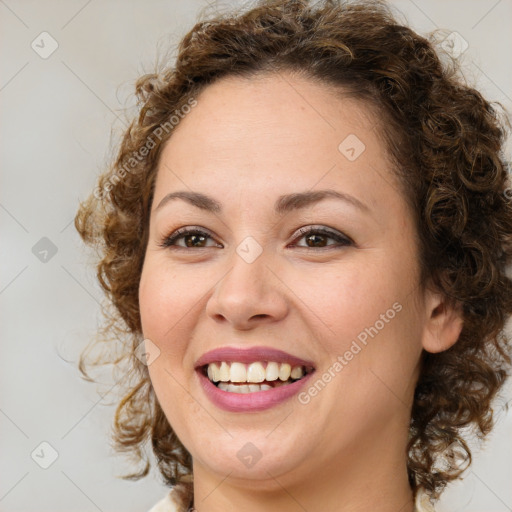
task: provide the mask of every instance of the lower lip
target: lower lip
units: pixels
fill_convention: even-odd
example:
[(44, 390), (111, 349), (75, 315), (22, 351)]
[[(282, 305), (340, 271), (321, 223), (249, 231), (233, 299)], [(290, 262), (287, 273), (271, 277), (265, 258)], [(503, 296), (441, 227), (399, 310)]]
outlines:
[(206, 395), (216, 406), (227, 411), (234, 412), (255, 412), (265, 410), (278, 405), (296, 395), (315, 372), (310, 373), (301, 379), (292, 383), (267, 390), (248, 393), (239, 393), (224, 391), (214, 385), (200, 369), (197, 372), (199, 376), (200, 382)]

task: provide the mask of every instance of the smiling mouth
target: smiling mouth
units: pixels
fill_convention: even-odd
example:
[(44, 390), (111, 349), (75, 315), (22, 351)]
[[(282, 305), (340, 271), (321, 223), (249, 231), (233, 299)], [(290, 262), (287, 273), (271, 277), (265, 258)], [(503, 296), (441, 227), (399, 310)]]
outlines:
[(233, 393), (250, 393), (269, 390), (274, 388), (288, 385), (300, 380), (314, 371), (314, 367), (299, 366), (292, 366), (288, 363), (280, 363), (272, 361), (266, 361), (262, 362), (258, 361), (248, 364), (234, 361), (230, 362), (224, 361), (219, 361), (208, 364), (201, 367), (202, 373), (216, 386), (221, 390)]

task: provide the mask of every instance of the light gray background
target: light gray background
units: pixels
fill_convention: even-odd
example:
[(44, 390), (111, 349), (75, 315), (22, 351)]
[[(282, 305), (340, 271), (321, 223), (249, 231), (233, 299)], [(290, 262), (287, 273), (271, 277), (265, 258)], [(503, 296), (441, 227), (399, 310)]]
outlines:
[[(100, 318), (99, 305), (101, 296), (88, 255), (83, 249), (72, 224), (78, 202), (94, 187), (95, 177), (111, 154), (111, 128), (123, 129), (121, 108), (133, 105), (132, 86), (137, 76), (152, 69), (157, 47), (164, 48), (178, 41), (192, 25), (199, 11), (208, 5), (206, 0), (182, 1), (60, 0), (0, 0), (0, 91), (2, 175), (0, 194), (0, 219), (2, 230), (0, 273), (1, 340), (0, 399), (0, 511), (109, 511), (144, 512), (166, 493), (155, 472), (140, 483), (125, 482), (115, 477), (129, 468), (122, 456), (115, 457), (108, 445), (108, 431), (116, 396), (116, 388), (101, 396), (95, 385), (81, 381), (73, 364), (66, 364), (60, 356), (74, 361), (92, 335)], [(440, 28), (456, 31), (470, 44), (464, 55), (467, 77), (490, 97), (512, 110), (512, 69), (509, 62), (512, 48), (512, 1), (398, 0), (392, 2), (420, 33)], [(438, 511), (499, 512), (512, 511), (512, 410), (506, 413), (500, 408), (512, 395), (510, 389), (497, 406), (501, 421), (483, 451), (476, 455), (473, 470), (462, 483), (447, 492)], [(47, 60), (40, 57), (30, 46), (46, 30), (60, 46)], [(52, 451), (39, 443), (48, 442), (58, 453), (58, 459), (46, 470), (32, 460), (48, 461)], [(43, 236), (50, 239), (58, 253), (45, 255), (37, 244)], [(44, 52), (51, 47), (47, 38)], [(219, 5), (210, 0), (214, 11)]]

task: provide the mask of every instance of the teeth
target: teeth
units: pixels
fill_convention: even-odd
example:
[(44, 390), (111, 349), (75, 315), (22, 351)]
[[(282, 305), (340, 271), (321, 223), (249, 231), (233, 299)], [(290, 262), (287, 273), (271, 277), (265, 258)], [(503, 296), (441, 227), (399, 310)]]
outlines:
[(208, 367), (207, 374), (209, 379), (214, 382), (218, 382), (220, 379), (220, 371), (218, 366), (216, 363), (212, 363), (208, 365)]
[(281, 381), (285, 381), (289, 379), (291, 374), (291, 366), (287, 363), (282, 363), (279, 369), (279, 378)]
[(220, 367), (220, 371), (219, 380), (222, 381), (226, 382), (230, 380), (230, 370), (229, 366), (226, 362), (222, 362)]
[(270, 381), (274, 381), (278, 379), (279, 377), (279, 367), (278, 363), (274, 362), (269, 362), (267, 363), (266, 372), (266, 379), (264, 380)]
[(230, 368), (230, 380), (233, 382), (247, 382), (247, 374), (245, 366), (243, 363), (233, 362)]
[[(279, 363), (271, 361), (266, 363), (262, 362), (254, 362), (247, 365), (239, 362), (227, 362), (223, 361), (219, 363), (209, 363), (207, 370), (207, 374), (209, 379), (214, 382), (230, 383), (261, 383), (265, 381), (277, 381), (275, 385), (283, 383), (291, 378), (295, 380), (302, 378), (305, 374), (305, 369), (301, 366), (292, 366), (287, 363)], [(237, 386), (237, 390), (243, 387)]]
[(218, 387), (222, 390), (237, 393), (244, 394), (272, 389), (272, 386), (265, 384), (256, 384), (244, 385), (230, 384), (223, 382), (219, 382)]
[(266, 377), (266, 371), (263, 365), (259, 362), (255, 362), (250, 364), (247, 370), (247, 382), (259, 383), (264, 381)]
[(297, 367), (293, 367), (293, 368), (290, 375), (292, 379), (299, 379), (303, 377), (304, 373), (303, 368), (300, 366), (295, 366)]

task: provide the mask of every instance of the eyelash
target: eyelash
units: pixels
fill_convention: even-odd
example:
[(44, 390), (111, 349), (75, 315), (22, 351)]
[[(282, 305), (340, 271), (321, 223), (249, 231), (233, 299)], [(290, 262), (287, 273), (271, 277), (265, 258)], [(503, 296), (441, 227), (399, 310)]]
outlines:
[[(353, 240), (339, 232), (323, 227), (308, 226), (301, 228), (296, 231), (294, 241), (298, 237), (302, 238), (311, 234), (316, 234), (328, 237), (336, 241), (340, 245), (328, 244), (327, 246), (318, 248), (303, 246), (297, 246), (305, 249), (314, 251), (321, 249), (325, 250), (342, 247), (353, 246), (354, 244)], [(189, 235), (199, 235), (213, 239), (213, 236), (206, 230), (196, 227), (187, 227), (178, 229), (162, 241), (159, 245), (160, 247), (165, 248), (193, 249), (193, 247), (185, 247), (175, 245), (176, 241)], [(208, 247), (199, 247), (199, 249), (210, 248), (214, 246), (210, 246)]]

